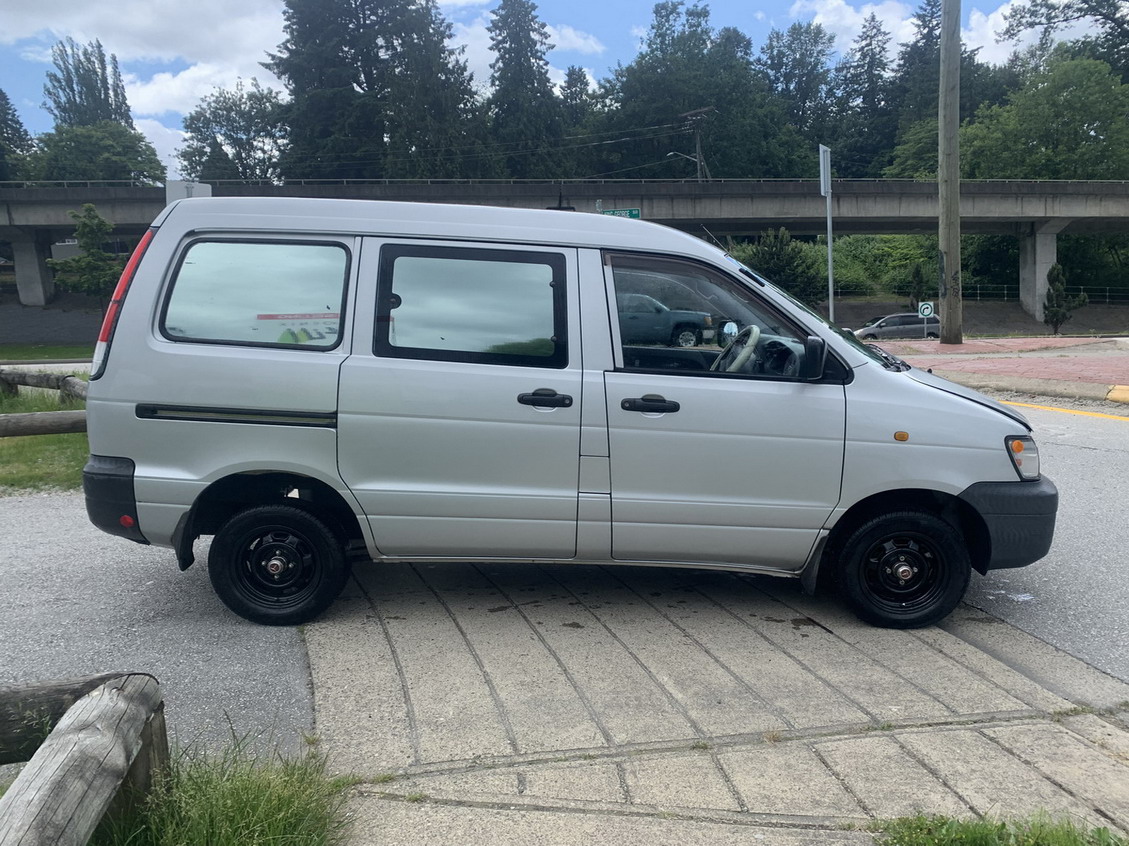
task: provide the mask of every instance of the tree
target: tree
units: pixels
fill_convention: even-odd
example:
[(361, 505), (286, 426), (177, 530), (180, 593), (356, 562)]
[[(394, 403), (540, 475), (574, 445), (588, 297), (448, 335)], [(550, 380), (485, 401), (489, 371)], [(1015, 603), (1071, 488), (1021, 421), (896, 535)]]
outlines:
[(766, 74), (771, 90), (783, 100), (793, 125), (808, 138), (823, 138), (825, 121), (831, 102), (831, 72), (830, 59), (835, 37), (825, 31), (820, 23), (793, 23), (784, 34), (773, 28), (763, 46), (757, 65)]
[(103, 248), (113, 229), (112, 224), (100, 216), (93, 204), (84, 204), (80, 213), (72, 210), (67, 213), (77, 222), (75, 236), (81, 253), (73, 258), (59, 260), (49, 259), (47, 263), (55, 271), (57, 283), (66, 290), (96, 296), (105, 301), (112, 295), (125, 263), (125, 259), (120, 259), (106, 252)]
[(31, 139), (5, 92), (0, 89), (0, 182), (14, 179), (21, 166), (23, 158), (31, 151)]
[(896, 117), (889, 103), (889, 62), (886, 51), (891, 37), (874, 13), (870, 13), (850, 50), (836, 69), (833, 85), (837, 92), (837, 129), (834, 151), (837, 172), (844, 177), (876, 176), (894, 144), (896, 129)]
[(981, 108), (975, 123), (964, 127), (961, 142), (965, 175), (972, 178), (1048, 179), (1129, 179), (1129, 89), (1105, 63), (1085, 59), (1054, 62), (1048, 71), (1034, 75), (1023, 89), (1012, 94), (1007, 105)]
[(1047, 274), (1048, 288), (1044, 308), (1044, 323), (1050, 327), (1053, 334), (1058, 334), (1061, 326), (1071, 318), (1071, 311), (1084, 306), (1088, 303), (1088, 297), (1085, 291), (1074, 297), (1067, 296), (1065, 289), (1065, 276), (1062, 266), (1057, 263), (1052, 265)]
[(1129, 6), (1119, 0), (1023, 0), (1011, 7), (1006, 17), (1006, 25), (1000, 37), (1010, 40), (1031, 29), (1041, 30), (1040, 44), (1047, 45), (1055, 32), (1077, 23), (1088, 23), (1097, 28), (1097, 34), (1080, 39), (1074, 43), (1075, 56), (1093, 58), (1106, 61), (1120, 73), (1124, 81), (1129, 81)]
[(240, 79), (233, 90), (216, 89), (183, 118), (187, 141), (177, 154), (183, 174), (190, 179), (199, 179), (206, 169), (214, 179), (217, 168), (233, 174), (229, 178), (277, 181), (280, 176), (279, 159), (285, 144), (286, 131), (283, 122), (283, 104), (278, 92), (262, 86), (253, 78), (247, 87)]
[(153, 184), (164, 182), (167, 173), (153, 147), (140, 132), (113, 121), (103, 121), (92, 126), (61, 126), (37, 137), (35, 149), (27, 160), (28, 178), (39, 180), (105, 180), (139, 182)]
[(54, 117), (56, 127), (92, 126), (104, 121), (114, 121), (133, 129), (133, 124), (116, 56), (111, 54), (108, 62), (100, 41), (96, 40), (81, 47), (70, 37), (52, 47), (52, 60), (57, 70), (48, 72), (44, 93), (47, 99), (43, 106)]
[(388, 176), (475, 175), (483, 168), (481, 122), (470, 74), (458, 51), (446, 46), (452, 30), (440, 14), (435, 0), (285, 0), (285, 40), (265, 65), (283, 80), (292, 99), (284, 114), (289, 128), (289, 144), (282, 157), (282, 173), (290, 177), (381, 178)]
[(820, 248), (793, 240), (787, 230), (782, 227), (778, 230), (768, 230), (761, 233), (755, 243), (740, 245), (731, 250), (734, 257), (761, 273), (767, 278), (805, 303), (814, 305), (826, 297), (826, 279), (821, 275), (819, 260), (815, 254)]
[(537, 16), (537, 6), (530, 0), (500, 0), (488, 28), (495, 60), (490, 64), (492, 92), (488, 102), (493, 140), (500, 147), (508, 174), (517, 177), (542, 177), (559, 176), (561, 161), (558, 151), (563, 135), (561, 107), (550, 81), (546, 53), (554, 47), (549, 41), (547, 27)]
[[(701, 134), (702, 152), (713, 177), (745, 178), (797, 176), (801, 171), (815, 173), (815, 151), (806, 151), (796, 130), (789, 125), (783, 103), (769, 90), (766, 79), (753, 68), (751, 40), (732, 27), (715, 32), (710, 26), (708, 6), (687, 6), (680, 0), (670, 0), (655, 5), (653, 21), (641, 51), (629, 65), (617, 67), (611, 78), (603, 81), (599, 97), (605, 108), (602, 124), (614, 140), (597, 148), (601, 159), (597, 173), (619, 172), (651, 177), (685, 177), (695, 165), (672, 153), (696, 154), (695, 131)], [(702, 116), (693, 126), (686, 116), (692, 112)]]

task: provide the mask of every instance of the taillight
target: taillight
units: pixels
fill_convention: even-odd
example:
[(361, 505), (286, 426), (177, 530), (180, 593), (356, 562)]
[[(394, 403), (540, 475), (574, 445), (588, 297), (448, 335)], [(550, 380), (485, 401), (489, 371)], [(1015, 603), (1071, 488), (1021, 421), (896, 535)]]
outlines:
[(90, 378), (94, 380), (100, 377), (105, 369), (109, 349), (116, 327), (121, 307), (140, 261), (154, 235), (156, 230), (151, 228), (147, 230), (133, 252), (122, 273), (116, 286), (104, 317), (93, 358)]

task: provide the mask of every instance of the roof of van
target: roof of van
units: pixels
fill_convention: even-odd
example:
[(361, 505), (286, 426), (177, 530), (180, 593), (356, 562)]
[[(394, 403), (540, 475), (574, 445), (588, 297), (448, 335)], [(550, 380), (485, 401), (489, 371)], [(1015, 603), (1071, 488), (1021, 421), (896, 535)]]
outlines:
[(168, 206), (153, 223), (159, 226), (173, 220), (186, 231), (220, 231), (225, 230), (382, 235), (603, 248), (665, 252), (716, 260), (721, 252), (698, 238), (659, 224), (593, 213), (448, 204), (314, 198), (214, 197), (182, 199)]

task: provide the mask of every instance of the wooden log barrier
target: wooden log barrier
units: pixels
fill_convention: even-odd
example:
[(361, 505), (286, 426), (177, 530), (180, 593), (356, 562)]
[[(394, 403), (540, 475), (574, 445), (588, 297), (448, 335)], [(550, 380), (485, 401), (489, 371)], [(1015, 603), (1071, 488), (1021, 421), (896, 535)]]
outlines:
[(10, 414), (0, 414), (0, 437), (10, 437), (49, 434), (63, 434), (87, 431), (86, 412), (82, 410), (75, 411), (37, 412)]
[(58, 390), (82, 399), (86, 398), (87, 386), (86, 382), (70, 375), (64, 374), (10, 370), (0, 370), (0, 380), (10, 386), (21, 386), (34, 387)]
[[(161, 691), (156, 679), (146, 674), (123, 674), (104, 681), (69, 707), (0, 801), (0, 846), (84, 846), (116, 798), (144, 795), (169, 761)], [(0, 711), (20, 713), (26, 706), (50, 709), (58, 706), (86, 684), (106, 678), (96, 677), (47, 686), (6, 689), (0, 699)]]

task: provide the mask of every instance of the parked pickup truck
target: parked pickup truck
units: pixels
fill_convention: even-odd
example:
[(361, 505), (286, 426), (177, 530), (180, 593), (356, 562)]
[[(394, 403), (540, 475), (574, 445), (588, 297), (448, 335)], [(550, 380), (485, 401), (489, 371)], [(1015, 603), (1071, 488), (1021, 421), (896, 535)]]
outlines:
[(617, 297), (621, 335), (625, 343), (640, 344), (665, 344), (669, 346), (695, 347), (705, 339), (713, 337), (712, 316), (705, 312), (672, 309), (650, 296), (636, 293), (624, 293)]

